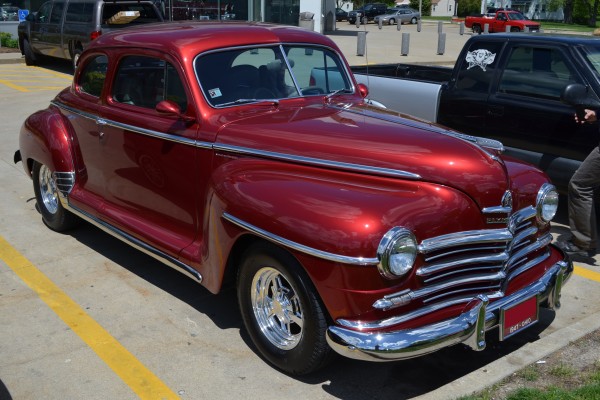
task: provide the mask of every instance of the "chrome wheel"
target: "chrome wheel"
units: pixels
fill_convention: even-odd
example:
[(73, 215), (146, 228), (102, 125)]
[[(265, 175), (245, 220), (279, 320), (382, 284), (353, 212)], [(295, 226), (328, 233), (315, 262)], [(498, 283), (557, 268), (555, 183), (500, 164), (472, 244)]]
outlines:
[(301, 340), (304, 321), (300, 300), (292, 286), (279, 271), (269, 267), (264, 267), (257, 272), (252, 283), (251, 301), (257, 323), (267, 339), (276, 347), (283, 350), (289, 350), (295, 348)]
[(51, 214), (56, 214), (59, 206), (58, 203), (57, 191), (55, 182), (52, 176), (52, 172), (44, 165), (42, 165), (39, 172), (39, 178), (38, 183), (40, 191), (40, 196), (43, 203), (44, 208)]
[(247, 331), (258, 352), (273, 365), (289, 373), (300, 375), (315, 371), (325, 365), (331, 358), (332, 352), (326, 340), (326, 331), (328, 324), (328, 318), (315, 289), (301, 264), (287, 251), (270, 243), (264, 242), (257, 242), (244, 251), (240, 259), (237, 281), (238, 301), (242, 318)]

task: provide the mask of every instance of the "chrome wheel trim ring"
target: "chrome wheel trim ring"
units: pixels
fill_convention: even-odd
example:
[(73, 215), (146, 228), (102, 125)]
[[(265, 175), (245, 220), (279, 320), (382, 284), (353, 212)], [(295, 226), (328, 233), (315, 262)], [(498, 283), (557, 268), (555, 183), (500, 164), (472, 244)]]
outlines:
[(44, 208), (51, 214), (55, 214), (58, 210), (58, 200), (56, 186), (55, 182), (52, 176), (52, 172), (43, 164), (40, 169), (39, 176), (39, 185), (40, 193)]
[(291, 350), (297, 346), (301, 340), (304, 322), (303, 313), (298, 295), (289, 282), (278, 270), (270, 267), (262, 267), (255, 275), (252, 282), (251, 302), (255, 317), (260, 330), (270, 343), (282, 350)]

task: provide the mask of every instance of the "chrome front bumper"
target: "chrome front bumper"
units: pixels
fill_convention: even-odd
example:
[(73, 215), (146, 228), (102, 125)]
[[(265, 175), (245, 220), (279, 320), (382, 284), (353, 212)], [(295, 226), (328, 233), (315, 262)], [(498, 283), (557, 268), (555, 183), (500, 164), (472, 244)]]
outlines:
[(517, 292), (490, 304), (486, 296), (477, 296), (466, 306), (462, 314), (452, 319), (414, 329), (382, 332), (363, 332), (338, 326), (330, 326), (327, 332), (327, 340), (332, 349), (344, 356), (355, 359), (371, 361), (390, 361), (415, 357), (436, 351), (455, 344), (463, 343), (475, 350), (482, 350), (486, 347), (485, 332), (500, 324), (500, 309), (519, 303), (536, 295), (539, 305), (551, 309), (559, 309), (562, 284), (570, 278), (574, 266), (568, 261), (560, 261), (555, 264), (537, 281)]

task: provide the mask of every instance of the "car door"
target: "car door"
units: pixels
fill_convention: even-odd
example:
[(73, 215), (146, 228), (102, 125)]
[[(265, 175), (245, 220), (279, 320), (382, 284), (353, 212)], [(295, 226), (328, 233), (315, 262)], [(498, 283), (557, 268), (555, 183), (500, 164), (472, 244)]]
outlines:
[(534, 164), (546, 171), (559, 187), (566, 187), (570, 178), (579, 164), (598, 143), (598, 127), (590, 124), (581, 125), (574, 122), (574, 108), (561, 102), (560, 97), (562, 90), (570, 83), (585, 83), (577, 68), (572, 63), (566, 47), (546, 45), (524, 44), (511, 44), (507, 51), (508, 56), (497, 86), (488, 100), (488, 111), (485, 123), (486, 134), (502, 141), (509, 153)]
[(495, 78), (503, 42), (490, 40), (481, 42), (473, 42), (466, 52), (461, 53), (462, 59), (457, 60), (455, 71), (447, 87), (442, 91), (438, 116), (438, 122), (463, 132), (479, 136), (485, 136), (489, 133), (484, 129), (488, 111), (487, 102), (492, 83)]
[(30, 27), (30, 44), (35, 51), (44, 54), (46, 54), (48, 50), (45, 40), (45, 35), (48, 29), (53, 2), (49, 1), (41, 5), (39, 9), (31, 19), (29, 19)]
[(46, 24), (44, 32), (40, 40), (43, 42), (44, 49), (42, 53), (48, 56), (61, 58), (65, 58), (65, 54), (62, 47), (62, 43), (63, 15), (66, 3), (63, 1), (54, 1), (50, 15), (48, 24)]
[[(104, 205), (103, 218), (126, 232), (174, 257), (195, 238), (198, 221), (198, 199), (207, 186), (205, 182), (199, 182), (200, 177), (199, 170), (207, 171), (210, 160), (209, 151), (204, 147), (205, 154), (199, 155), (200, 150), (196, 143), (198, 125), (195, 119), (196, 112), (190, 99), (189, 90), (177, 64), (158, 55), (151, 56), (126, 55), (119, 60), (109, 97), (101, 112), (103, 134), (99, 149), (103, 156), (102, 166), (104, 181)], [(171, 100), (180, 108), (182, 116), (162, 114), (154, 108), (161, 100)]]

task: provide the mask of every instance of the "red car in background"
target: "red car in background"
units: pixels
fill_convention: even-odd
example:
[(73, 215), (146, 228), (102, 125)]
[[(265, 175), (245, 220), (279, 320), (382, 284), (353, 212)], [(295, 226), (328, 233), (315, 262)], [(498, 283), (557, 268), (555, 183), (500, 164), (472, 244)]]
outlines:
[(258, 23), (183, 22), (135, 27), (100, 36), (82, 54), (71, 86), (58, 94), (49, 107), (28, 117), (20, 132), (20, 148), (15, 155), (33, 181), (33, 189), (45, 224), (58, 232), (72, 228), (83, 219), (192, 277), (215, 294), (228, 279), (235, 280), (243, 323), (260, 354), (278, 368), (293, 374), (307, 374), (325, 365), (333, 351), (352, 358), (377, 361), (411, 358), (462, 342), (476, 350), (485, 349), (487, 331), (497, 328), (502, 341), (537, 322), (539, 307), (558, 308), (562, 286), (572, 273), (572, 265), (551, 242), (550, 223), (557, 209), (558, 194), (543, 173), (529, 165), (503, 157), (500, 142), (471, 137), (370, 104), (365, 99), (369, 90), (356, 82), (337, 46), (323, 35), (299, 28)]

